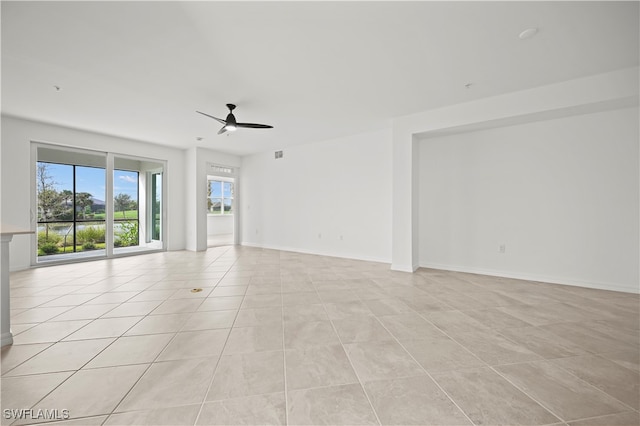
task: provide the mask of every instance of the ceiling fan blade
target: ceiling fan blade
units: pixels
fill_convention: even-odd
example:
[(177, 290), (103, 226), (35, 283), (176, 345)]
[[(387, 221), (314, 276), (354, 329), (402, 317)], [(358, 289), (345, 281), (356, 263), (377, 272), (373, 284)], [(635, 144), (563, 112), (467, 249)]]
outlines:
[(201, 114), (210, 118), (212, 118), (216, 120), (220, 123), (224, 125), (226, 125), (226, 121), (213, 116), (199, 111), (196, 111), (196, 112)]
[(273, 128), (273, 126), (269, 125), (262, 124), (248, 123), (236, 123), (236, 127), (243, 128)]
[(227, 131), (226, 126), (226, 125), (224, 126), (219, 130), (217, 134), (219, 135), (225, 133)]

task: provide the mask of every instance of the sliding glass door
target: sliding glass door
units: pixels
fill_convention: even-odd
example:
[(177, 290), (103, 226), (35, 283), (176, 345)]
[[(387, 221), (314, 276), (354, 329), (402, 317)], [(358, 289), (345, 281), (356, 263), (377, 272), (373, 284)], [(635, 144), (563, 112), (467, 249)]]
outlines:
[(114, 213), (113, 217), (114, 251), (117, 254), (162, 249), (163, 245), (162, 240), (162, 177), (164, 165), (158, 162), (131, 157), (114, 156), (113, 189), (113, 195)]
[(113, 184), (113, 241), (114, 253), (120, 253), (135, 250), (140, 246), (139, 229), (140, 206), (139, 202), (140, 188), (140, 162), (137, 160), (119, 157), (114, 157)]
[(71, 256), (80, 257), (106, 256), (105, 245), (105, 155), (69, 151), (63, 156), (60, 151), (43, 148), (38, 150), (38, 159), (36, 166), (37, 256), (39, 260), (55, 260)]
[(136, 252), (164, 249), (163, 237), (164, 211), (162, 178), (164, 171), (164, 163), (154, 160), (65, 148), (41, 144), (36, 144), (35, 149), (34, 209), (37, 213), (34, 263), (64, 261), (90, 257), (108, 257)]

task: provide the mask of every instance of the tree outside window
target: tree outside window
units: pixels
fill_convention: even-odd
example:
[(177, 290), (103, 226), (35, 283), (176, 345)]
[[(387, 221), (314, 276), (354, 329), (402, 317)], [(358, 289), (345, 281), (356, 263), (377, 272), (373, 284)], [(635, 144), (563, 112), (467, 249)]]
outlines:
[(233, 213), (234, 183), (215, 180), (208, 180), (208, 191), (207, 208), (209, 214), (224, 214), (229, 215)]

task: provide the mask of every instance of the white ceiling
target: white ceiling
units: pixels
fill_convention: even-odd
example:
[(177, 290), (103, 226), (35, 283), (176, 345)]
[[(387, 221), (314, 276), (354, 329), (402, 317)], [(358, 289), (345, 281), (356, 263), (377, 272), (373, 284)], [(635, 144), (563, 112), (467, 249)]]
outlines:
[[(639, 39), (639, 2), (160, 2), (2, 2), (2, 113), (36, 120), (183, 148), (196, 145), (240, 155), (344, 136), (389, 126), (392, 118), (450, 104), (638, 65)], [(221, 125), (194, 112), (200, 110), (224, 119), (227, 103), (237, 103), (237, 121), (272, 124), (275, 128), (267, 130), (242, 129), (230, 135), (215, 135)], [(539, 27), (538, 36), (522, 41), (517, 35), (528, 27)]]

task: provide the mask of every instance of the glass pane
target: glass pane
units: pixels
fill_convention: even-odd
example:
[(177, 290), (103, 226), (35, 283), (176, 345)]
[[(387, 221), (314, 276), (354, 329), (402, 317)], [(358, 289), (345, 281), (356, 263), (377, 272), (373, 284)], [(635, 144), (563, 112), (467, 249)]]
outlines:
[(73, 222), (67, 223), (53, 223), (38, 224), (38, 235), (37, 239), (38, 243), (38, 257), (47, 256), (56, 254), (69, 253), (74, 251), (74, 226)]
[(130, 171), (114, 170), (114, 219), (138, 219), (138, 179), (139, 173)]
[(223, 182), (223, 189), (224, 187), (223, 194), (224, 198), (232, 198), (233, 196), (233, 183), (229, 182)]
[(138, 246), (139, 242), (138, 221), (136, 220), (121, 220), (114, 222), (114, 247), (121, 247)]
[(105, 234), (106, 230), (104, 222), (83, 222), (76, 225), (76, 251), (87, 251), (105, 249)]
[(230, 199), (226, 199), (225, 197), (224, 202), (224, 214), (232, 214), (232, 200)]
[(76, 192), (75, 196), (76, 210), (76, 220), (81, 220), (104, 219), (105, 209), (105, 169), (93, 167), (76, 166), (75, 170), (76, 174)]
[(221, 212), (222, 199), (220, 198), (210, 198), (208, 201), (209, 212), (212, 213), (216, 214), (220, 214)]
[(221, 183), (223, 182), (217, 181), (209, 181), (209, 197), (220, 197), (222, 196), (222, 192)]
[(162, 183), (162, 175), (159, 173), (154, 173), (152, 176), (152, 192), (151, 196), (152, 202), (152, 227), (151, 231), (153, 240), (160, 240), (161, 230), (161, 205)]
[(38, 222), (46, 222), (60, 220), (73, 220), (73, 167), (69, 165), (58, 164), (42, 162), (38, 162), (36, 179), (37, 191), (38, 217)]

